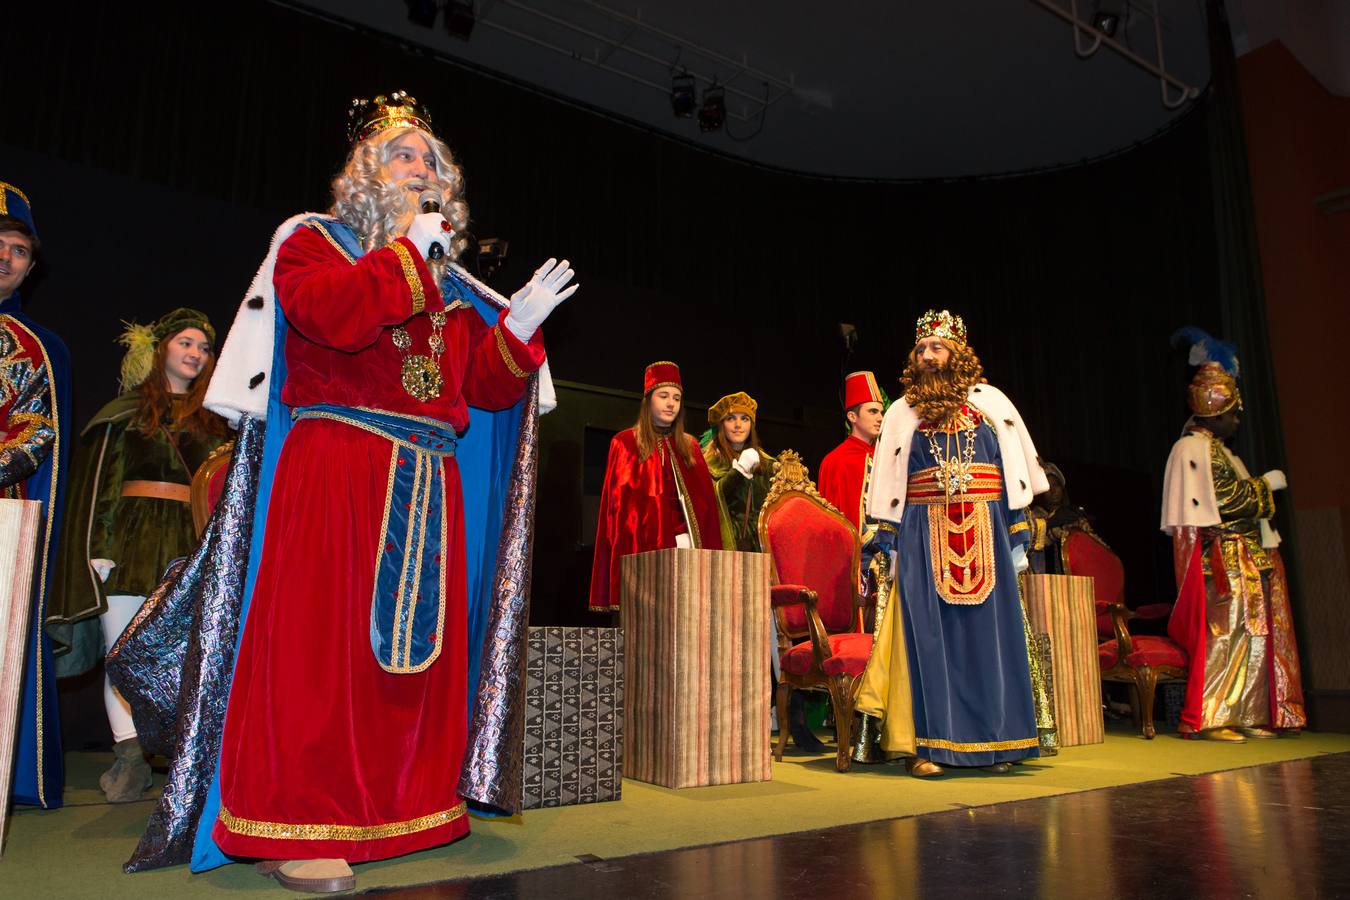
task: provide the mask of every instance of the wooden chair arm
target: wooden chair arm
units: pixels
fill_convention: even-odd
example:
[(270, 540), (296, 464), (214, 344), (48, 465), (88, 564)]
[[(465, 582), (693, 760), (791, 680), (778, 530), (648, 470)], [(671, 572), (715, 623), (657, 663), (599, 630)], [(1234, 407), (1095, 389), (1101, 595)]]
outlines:
[(1122, 661), (1133, 652), (1132, 637), (1128, 628), (1128, 620), (1135, 616), (1123, 603), (1117, 602), (1108, 606), (1117, 643), (1118, 658)]

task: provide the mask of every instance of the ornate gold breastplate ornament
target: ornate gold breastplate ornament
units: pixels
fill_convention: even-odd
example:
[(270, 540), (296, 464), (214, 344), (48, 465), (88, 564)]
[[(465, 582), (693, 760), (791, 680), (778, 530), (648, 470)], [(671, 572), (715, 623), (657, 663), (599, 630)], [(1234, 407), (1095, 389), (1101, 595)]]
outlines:
[[(947, 503), (965, 504), (967, 489), (974, 479), (973, 470), (977, 422), (962, 411), (955, 416), (948, 429), (933, 428), (925, 431), (937, 471), (936, 478), (944, 490)], [(936, 547), (940, 555), (939, 564), (943, 573), (947, 573), (949, 564), (959, 567), (962, 574), (962, 581), (959, 586), (963, 593), (972, 590), (971, 562), (975, 554), (972, 548), (963, 554), (955, 551), (948, 540), (942, 540)], [(967, 531), (977, 523), (978, 515), (967, 518), (963, 515), (962, 523), (954, 530)], [(936, 436), (941, 429), (946, 447), (940, 446)], [(957, 443), (956, 452), (952, 452), (953, 439)]]
[(407, 329), (401, 325), (390, 330), (392, 342), (402, 355), (402, 386), (411, 396), (422, 402), (428, 402), (439, 397), (443, 386), (443, 378), (439, 365), (439, 360), (445, 349), (442, 330), (447, 320), (446, 312), (442, 311), (427, 314), (433, 327), (427, 341), (430, 354), (410, 354), (413, 341)]

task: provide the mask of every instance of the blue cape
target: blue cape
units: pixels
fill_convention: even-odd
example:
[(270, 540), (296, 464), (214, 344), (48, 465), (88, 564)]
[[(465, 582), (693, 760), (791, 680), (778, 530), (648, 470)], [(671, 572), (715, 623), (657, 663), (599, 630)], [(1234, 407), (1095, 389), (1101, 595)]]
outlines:
[(39, 563), (34, 575), (34, 587), (29, 628), (30, 639), (24, 675), (17, 742), (13, 794), (15, 802), (53, 808), (61, 806), (64, 777), (54, 666), (51, 645), (44, 628), (46, 592), (55, 563), (67, 465), (71, 402), (70, 357), (65, 344), (57, 335), (32, 320), (22, 310), (18, 292), (0, 303), (0, 314), (10, 315), (36, 335), (47, 356), (57, 437), (53, 451), (25, 482), (25, 497), (42, 501), (46, 524), (39, 542)]

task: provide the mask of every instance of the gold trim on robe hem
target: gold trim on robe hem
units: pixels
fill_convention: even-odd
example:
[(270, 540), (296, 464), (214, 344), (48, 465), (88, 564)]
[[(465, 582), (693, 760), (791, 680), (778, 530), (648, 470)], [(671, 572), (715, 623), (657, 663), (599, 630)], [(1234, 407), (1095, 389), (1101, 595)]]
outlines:
[(915, 737), (916, 747), (947, 750), (953, 752), (982, 752), (1037, 748), (1039, 744), (1039, 738), (1035, 737), (1005, 741), (965, 743), (933, 738)]
[(332, 841), (371, 841), (403, 836), (446, 825), (466, 815), (466, 804), (462, 802), (450, 809), (403, 821), (375, 825), (313, 824), (297, 824), (270, 822), (242, 818), (232, 815), (223, 804), (220, 808), (217, 819), (229, 832), (243, 836), (277, 840)]

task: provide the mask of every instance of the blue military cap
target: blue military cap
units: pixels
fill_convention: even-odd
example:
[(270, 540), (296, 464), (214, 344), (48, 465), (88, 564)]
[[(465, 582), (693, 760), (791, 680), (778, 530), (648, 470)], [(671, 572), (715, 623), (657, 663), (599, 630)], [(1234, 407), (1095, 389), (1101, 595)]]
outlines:
[(30, 204), (26, 195), (18, 188), (6, 182), (0, 181), (0, 215), (7, 215), (18, 219), (27, 225), (35, 236), (37, 233), (33, 218)]

